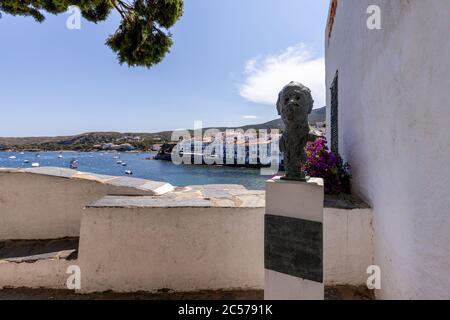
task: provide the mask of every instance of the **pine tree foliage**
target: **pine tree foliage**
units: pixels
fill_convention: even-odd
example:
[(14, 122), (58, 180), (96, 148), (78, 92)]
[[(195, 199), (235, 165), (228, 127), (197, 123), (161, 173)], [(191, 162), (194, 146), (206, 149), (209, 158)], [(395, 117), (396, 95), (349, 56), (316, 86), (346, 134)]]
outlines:
[(169, 51), (173, 43), (171, 33), (167, 30), (174, 25), (183, 14), (183, 0), (0, 0), (0, 17), (2, 13), (17, 16), (26, 16), (34, 18), (38, 22), (43, 22), (45, 18), (45, 13), (58, 14), (66, 12), (70, 6), (77, 6), (80, 10), (83, 17), (87, 20), (95, 23), (103, 21), (114, 11), (118, 12), (122, 18), (121, 22), (116, 32), (108, 37), (106, 44), (116, 53), (121, 64), (125, 63), (131, 66), (139, 66), (150, 67), (162, 61), (165, 56)]

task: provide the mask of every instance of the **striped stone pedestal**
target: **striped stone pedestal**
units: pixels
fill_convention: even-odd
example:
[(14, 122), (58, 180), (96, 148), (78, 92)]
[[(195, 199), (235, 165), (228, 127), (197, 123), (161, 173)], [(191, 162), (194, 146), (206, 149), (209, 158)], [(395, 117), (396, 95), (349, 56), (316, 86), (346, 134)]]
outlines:
[(322, 179), (312, 178), (308, 182), (288, 181), (275, 178), (266, 182), (265, 246), (265, 300), (324, 300), (323, 270), (323, 208), (324, 192)]

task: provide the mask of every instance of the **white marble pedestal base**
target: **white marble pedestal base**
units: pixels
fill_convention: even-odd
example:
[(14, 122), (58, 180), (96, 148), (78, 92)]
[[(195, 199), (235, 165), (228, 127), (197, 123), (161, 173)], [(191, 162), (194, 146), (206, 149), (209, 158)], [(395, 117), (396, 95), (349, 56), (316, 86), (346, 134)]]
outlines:
[(283, 180), (275, 178), (266, 182), (265, 246), (265, 300), (324, 300), (323, 270), (323, 208), (324, 192), (322, 179), (313, 178), (305, 182)]

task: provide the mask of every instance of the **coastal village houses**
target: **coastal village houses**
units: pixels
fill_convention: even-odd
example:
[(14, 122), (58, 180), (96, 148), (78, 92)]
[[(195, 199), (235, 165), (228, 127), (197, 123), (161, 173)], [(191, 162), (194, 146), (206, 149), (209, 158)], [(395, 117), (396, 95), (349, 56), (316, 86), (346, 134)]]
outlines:
[(350, 164), (353, 177), (353, 191), (365, 199), (373, 208), (374, 248), (374, 264), (381, 268), (381, 290), (375, 291), (378, 299), (450, 299), (450, 124), (450, 43), (447, 38), (450, 28), (450, 0), (332, 0), (325, 38), (326, 54), (327, 115), (328, 140), (333, 149), (341, 154)]

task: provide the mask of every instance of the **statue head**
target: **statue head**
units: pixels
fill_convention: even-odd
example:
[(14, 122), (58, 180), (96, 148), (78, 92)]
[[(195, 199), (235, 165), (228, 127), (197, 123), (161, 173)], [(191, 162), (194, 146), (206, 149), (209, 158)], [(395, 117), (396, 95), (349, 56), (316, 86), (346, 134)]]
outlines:
[(284, 124), (288, 127), (293, 124), (300, 124), (304, 122), (308, 117), (312, 110), (314, 101), (311, 95), (311, 91), (303, 85), (297, 82), (291, 82), (283, 88), (279, 94), (277, 105), (278, 114), (281, 115)]

